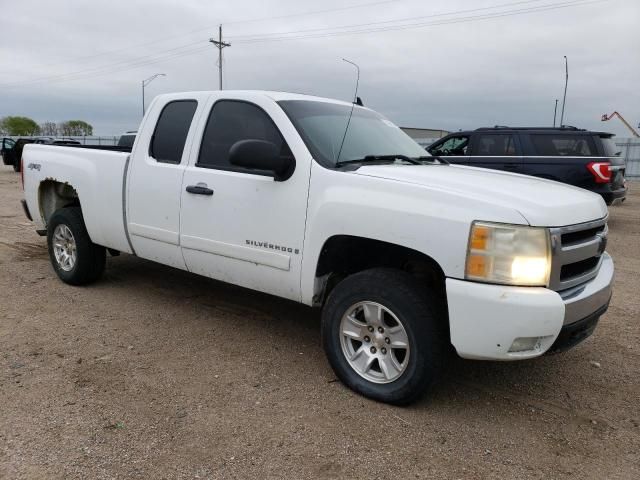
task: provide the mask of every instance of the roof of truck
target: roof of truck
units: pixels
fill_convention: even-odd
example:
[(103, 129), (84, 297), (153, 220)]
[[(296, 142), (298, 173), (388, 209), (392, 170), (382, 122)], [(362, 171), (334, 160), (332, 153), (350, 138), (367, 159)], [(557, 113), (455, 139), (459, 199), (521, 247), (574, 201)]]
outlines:
[[(263, 95), (275, 101), (294, 100), (302, 100), (326, 102), (351, 106), (352, 103), (345, 101), (329, 98), (298, 93), (262, 90), (224, 90), (225, 94), (233, 95), (236, 94), (244, 94)], [(189, 92), (179, 92), (161, 95), (159, 96), (183, 97), (192, 94), (218, 94), (220, 91), (193, 91)]]

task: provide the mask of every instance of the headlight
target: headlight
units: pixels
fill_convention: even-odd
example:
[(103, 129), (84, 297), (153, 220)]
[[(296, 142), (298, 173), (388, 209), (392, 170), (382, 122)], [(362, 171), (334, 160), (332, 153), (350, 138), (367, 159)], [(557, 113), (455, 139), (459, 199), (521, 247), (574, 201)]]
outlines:
[(470, 280), (511, 285), (526, 286), (548, 286), (551, 260), (550, 255), (550, 244), (548, 231), (544, 228), (480, 222), (473, 222), (471, 229), (467, 254), (465, 273), (465, 278)]

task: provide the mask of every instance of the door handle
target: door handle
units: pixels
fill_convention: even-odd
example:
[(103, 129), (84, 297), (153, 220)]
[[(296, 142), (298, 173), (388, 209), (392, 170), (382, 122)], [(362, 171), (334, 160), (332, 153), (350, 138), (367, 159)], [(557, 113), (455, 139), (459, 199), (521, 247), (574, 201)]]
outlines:
[(190, 185), (186, 187), (186, 191), (189, 193), (201, 195), (211, 196), (215, 193), (212, 189), (208, 188), (206, 184), (204, 183), (200, 183), (196, 185)]

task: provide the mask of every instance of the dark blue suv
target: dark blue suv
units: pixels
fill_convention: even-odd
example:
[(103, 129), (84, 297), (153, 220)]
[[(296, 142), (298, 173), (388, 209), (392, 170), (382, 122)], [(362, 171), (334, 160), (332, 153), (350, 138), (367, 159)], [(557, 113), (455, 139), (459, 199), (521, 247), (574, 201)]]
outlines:
[(608, 205), (623, 202), (627, 191), (626, 181), (624, 177), (625, 165), (610, 133), (589, 131), (573, 127), (551, 128), (514, 128), (497, 126), (490, 128), (481, 128), (471, 131), (462, 131), (454, 133), (440, 139), (426, 148), (430, 154), (446, 157), (452, 163), (509, 171), (554, 180), (587, 189), (601, 195)]

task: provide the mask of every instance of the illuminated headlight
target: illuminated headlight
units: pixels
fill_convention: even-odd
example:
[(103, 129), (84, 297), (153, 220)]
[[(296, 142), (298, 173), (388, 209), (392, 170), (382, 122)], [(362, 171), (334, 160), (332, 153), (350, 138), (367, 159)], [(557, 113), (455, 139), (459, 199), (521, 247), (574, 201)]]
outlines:
[(548, 286), (551, 260), (550, 255), (550, 244), (548, 230), (544, 228), (481, 222), (473, 222), (471, 229), (467, 254), (465, 273), (465, 278), (470, 280), (520, 286)]

